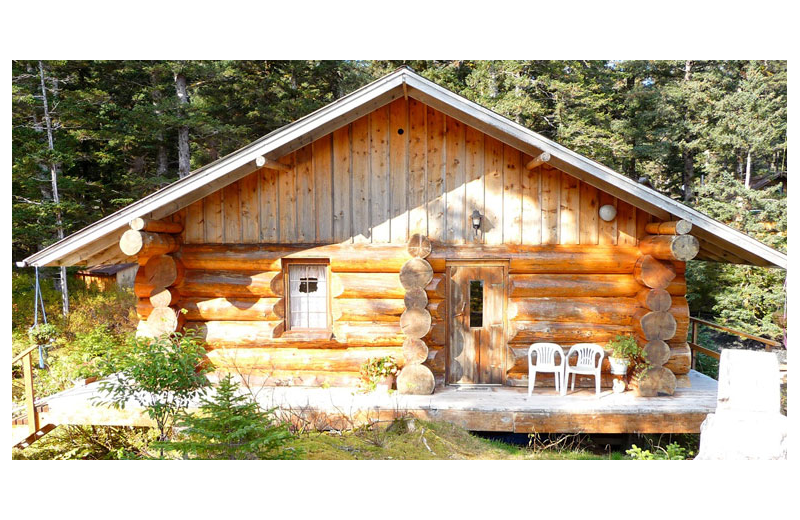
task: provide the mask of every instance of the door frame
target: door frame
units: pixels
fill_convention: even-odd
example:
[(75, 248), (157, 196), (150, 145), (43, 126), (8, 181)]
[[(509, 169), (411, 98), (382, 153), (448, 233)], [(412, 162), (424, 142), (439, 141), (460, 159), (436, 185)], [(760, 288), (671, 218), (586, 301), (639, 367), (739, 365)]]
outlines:
[[(508, 319), (507, 312), (508, 308), (509, 286), (508, 280), (510, 259), (481, 259), (445, 258), (445, 268), (446, 294), (445, 299), (447, 311), (445, 321), (445, 386), (464, 387), (492, 387), (505, 386), (507, 381), (508, 335)], [(450, 301), (451, 285), (450, 267), (459, 267), (457, 266), (474, 267), (502, 267), (503, 293), (502, 300), (503, 304), (502, 313), (503, 334), (502, 349), (502, 381), (498, 384), (462, 384), (449, 382), (451, 361), (450, 337), (451, 321), (451, 312), (452, 302)]]

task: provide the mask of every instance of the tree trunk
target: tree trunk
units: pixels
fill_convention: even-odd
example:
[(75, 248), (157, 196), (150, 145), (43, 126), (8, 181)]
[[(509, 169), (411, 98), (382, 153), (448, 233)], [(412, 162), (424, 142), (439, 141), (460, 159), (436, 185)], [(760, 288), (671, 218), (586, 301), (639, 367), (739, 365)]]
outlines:
[[(694, 154), (688, 149), (688, 145), (686, 145), (682, 152), (684, 164), (683, 181), (683, 198), (684, 202), (689, 202), (693, 199), (693, 194), (691, 186), (694, 176)], [(686, 60), (684, 68), (684, 83), (691, 81), (692, 68), (693, 64), (692, 60)], [(688, 109), (684, 114), (688, 118)]]
[(750, 190), (751, 170), (751, 152), (748, 148), (746, 163), (745, 178), (745, 188)]
[[(60, 202), (58, 190), (58, 166), (51, 156), (49, 161), (50, 167), (53, 201), (56, 205), (56, 219), (57, 233), (59, 240), (63, 239), (64, 235), (61, 210), (58, 206)], [(54, 141), (45, 80), (43, 64), (41, 60), (39, 62), (39, 69), (45, 122), (47, 131), (48, 143), (48, 148), (51, 153), (54, 151)], [(66, 268), (62, 265), (60, 268), (60, 281), (62, 297), (62, 310), (65, 317), (69, 314), (69, 301)]]
[[(168, 169), (168, 160), (167, 149), (164, 140), (163, 130), (159, 128), (155, 135), (158, 142), (157, 153), (157, 174), (160, 176), (166, 176)], [(158, 89), (158, 77), (154, 69), (151, 73), (152, 97), (153, 103), (155, 107), (154, 111), (159, 127), (161, 123), (162, 111), (159, 107), (162, 100), (162, 94)]]
[[(185, 178), (190, 172), (189, 126), (184, 125), (179, 127), (178, 132), (178, 152), (179, 166), (178, 170), (179, 178)], [(185, 109), (189, 102), (186, 86), (186, 78), (181, 72), (175, 72), (175, 83), (176, 91), (180, 105), (179, 116), (182, 120), (186, 118)]]

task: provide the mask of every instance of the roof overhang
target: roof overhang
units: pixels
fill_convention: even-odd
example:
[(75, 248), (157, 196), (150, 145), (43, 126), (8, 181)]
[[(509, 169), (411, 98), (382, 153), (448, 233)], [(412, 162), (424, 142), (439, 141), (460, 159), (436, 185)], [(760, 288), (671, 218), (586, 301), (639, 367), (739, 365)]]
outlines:
[(787, 268), (787, 256), (734, 229), (540, 135), (426, 79), (407, 68), (400, 69), (298, 120), (275, 131), (112, 214), (19, 262), (20, 266), (68, 265), (89, 264), (101, 259), (120, 262), (129, 261), (115, 246), (132, 218), (142, 217), (159, 219), (169, 215), (257, 170), (256, 159), (260, 157), (275, 160), (403, 96), (414, 98), (533, 156), (546, 151), (551, 155), (550, 164), (585, 182), (621, 199), (663, 220), (683, 219), (693, 223), (692, 233), (701, 243), (700, 259)]

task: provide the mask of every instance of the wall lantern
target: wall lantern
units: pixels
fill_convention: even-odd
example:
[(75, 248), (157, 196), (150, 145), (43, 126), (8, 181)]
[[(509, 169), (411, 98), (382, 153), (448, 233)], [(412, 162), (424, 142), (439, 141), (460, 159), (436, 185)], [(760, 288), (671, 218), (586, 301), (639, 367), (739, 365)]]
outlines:
[(617, 212), (616, 208), (612, 205), (603, 205), (599, 210), (599, 215), (601, 219), (607, 222), (614, 220)]
[(477, 237), (478, 233), (481, 226), (482, 216), (477, 209), (471, 213), (472, 226)]

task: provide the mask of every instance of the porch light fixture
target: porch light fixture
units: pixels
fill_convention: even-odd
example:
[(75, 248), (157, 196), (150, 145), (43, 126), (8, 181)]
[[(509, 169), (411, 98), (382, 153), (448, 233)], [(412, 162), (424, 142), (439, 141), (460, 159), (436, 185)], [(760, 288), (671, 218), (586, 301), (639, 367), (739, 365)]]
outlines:
[(472, 226), (477, 237), (478, 233), (481, 226), (482, 216), (476, 208), (471, 214)]
[(612, 205), (605, 205), (599, 208), (599, 215), (601, 219), (607, 222), (614, 220), (617, 212), (616, 208)]

